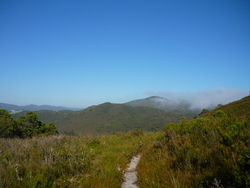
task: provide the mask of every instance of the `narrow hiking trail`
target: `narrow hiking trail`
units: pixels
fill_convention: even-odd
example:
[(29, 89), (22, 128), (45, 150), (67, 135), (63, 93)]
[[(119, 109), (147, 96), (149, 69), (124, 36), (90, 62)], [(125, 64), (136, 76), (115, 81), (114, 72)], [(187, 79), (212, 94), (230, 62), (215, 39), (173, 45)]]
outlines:
[(136, 186), (137, 177), (137, 173), (136, 168), (140, 160), (141, 156), (141, 154), (136, 155), (138, 156), (133, 156), (133, 159), (132, 157), (131, 161), (125, 171), (124, 176), (124, 182), (122, 184), (121, 188), (139, 188), (137, 184)]

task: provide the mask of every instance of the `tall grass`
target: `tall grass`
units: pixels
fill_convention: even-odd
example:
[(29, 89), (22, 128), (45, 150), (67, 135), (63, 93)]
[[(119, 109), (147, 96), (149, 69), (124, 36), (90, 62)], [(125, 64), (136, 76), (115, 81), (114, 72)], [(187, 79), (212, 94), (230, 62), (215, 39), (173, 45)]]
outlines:
[(0, 187), (85, 187), (120, 187), (123, 177), (123, 171), (133, 155), (137, 153), (148, 143), (153, 139), (154, 135), (143, 133), (139, 131), (136, 131), (124, 134), (119, 133), (109, 136), (92, 137), (74, 136), (53, 136), (28, 139), (0, 139)]
[(246, 115), (244, 119), (225, 114), (221, 110), (212, 117), (199, 117), (190, 121), (182, 120), (179, 124), (169, 123), (163, 132), (151, 133), (144, 133), (140, 131), (136, 131), (127, 133), (118, 133), (108, 136), (89, 137), (79, 136), (60, 136), (38, 137), (30, 139), (0, 139), (0, 187), (83, 187), (106, 188), (120, 187), (123, 180), (123, 171), (133, 156), (139, 153), (143, 154), (138, 166), (138, 183), (141, 188), (150, 187), (154, 188), (169, 187), (173, 188), (196, 187), (231, 187), (246, 188), (250, 186), (250, 117)]

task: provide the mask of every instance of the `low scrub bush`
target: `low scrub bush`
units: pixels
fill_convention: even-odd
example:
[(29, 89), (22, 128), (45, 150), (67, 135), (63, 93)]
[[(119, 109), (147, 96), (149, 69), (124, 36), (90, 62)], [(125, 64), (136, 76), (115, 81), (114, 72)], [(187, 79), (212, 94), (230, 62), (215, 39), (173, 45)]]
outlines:
[(229, 116), (220, 110), (212, 117), (203, 118), (199, 117), (193, 120), (187, 122), (184, 118), (179, 124), (170, 123), (166, 125), (164, 136), (160, 138), (145, 151), (144, 156), (139, 164), (139, 184), (143, 187), (240, 187), (250, 187), (250, 118), (244, 120)]

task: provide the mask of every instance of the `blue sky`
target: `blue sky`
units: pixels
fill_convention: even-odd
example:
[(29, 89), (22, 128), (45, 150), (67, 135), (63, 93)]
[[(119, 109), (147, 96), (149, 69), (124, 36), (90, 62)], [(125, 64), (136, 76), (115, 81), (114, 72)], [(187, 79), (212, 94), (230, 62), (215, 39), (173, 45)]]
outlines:
[(209, 97), (214, 98), (220, 93), (220, 99), (227, 98), (228, 102), (239, 99), (247, 95), (250, 87), (250, 2), (246, 0), (211, 0), (207, 1), (193, 0), (160, 0), (156, 1), (150, 0), (116, 0), (112, 1), (40, 0), (25, 1), (4, 0), (0, 1), (0, 84), (0, 102), (22, 105), (33, 104), (44, 104), (73, 107), (85, 107), (106, 102), (120, 103), (153, 95), (159, 95), (170, 99), (178, 97), (188, 98), (191, 93), (193, 97), (203, 93), (210, 93)]

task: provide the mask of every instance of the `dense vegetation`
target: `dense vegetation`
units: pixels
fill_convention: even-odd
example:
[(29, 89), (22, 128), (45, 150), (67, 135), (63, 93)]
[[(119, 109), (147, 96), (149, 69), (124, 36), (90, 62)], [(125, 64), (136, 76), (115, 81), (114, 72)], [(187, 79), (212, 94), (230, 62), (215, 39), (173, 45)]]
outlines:
[(34, 136), (51, 135), (58, 134), (58, 133), (55, 126), (54, 127), (54, 123), (51, 123), (47, 124), (43, 122), (38, 120), (38, 115), (33, 112), (27, 112), (26, 114), (26, 118), (25, 116), (21, 116), (15, 120), (13, 120), (13, 119), (9, 113), (5, 110), (4, 109), (0, 109), (0, 138), (13, 138), (17, 137), (22, 138), (31, 138)]
[(223, 105), (219, 104), (217, 108), (213, 110), (203, 114), (202, 117), (210, 117), (215, 115), (216, 112), (217, 114), (217, 110), (221, 110), (229, 116), (234, 116), (238, 118), (239, 119), (247, 119), (250, 115), (250, 96), (246, 96), (248, 97), (245, 97), (240, 100), (233, 102), (230, 103), (226, 105)]
[(181, 100), (169, 100), (165, 98), (156, 96), (150, 96), (152, 97), (147, 97), (149, 98), (135, 100), (125, 103), (124, 104), (135, 107), (147, 107), (159, 109), (170, 112), (187, 113), (197, 113), (200, 111), (197, 109), (191, 109), (191, 103), (187, 102), (189, 101)]
[(108, 136), (91, 137), (77, 136), (68, 136), (64, 135), (44, 137), (35, 137), (31, 139), (0, 139), (1, 144), (0, 147), (0, 187), (26, 188), (39, 187), (68, 187), (105, 188), (103, 187), (111, 188), (120, 187), (123, 179), (123, 171), (133, 155), (141, 151), (142, 145), (147, 145), (155, 139), (155, 134), (144, 134), (139, 131), (134, 131), (126, 134), (118, 133)]
[(206, 110), (193, 120), (188, 120), (181, 118), (178, 123), (168, 123), (165, 127), (164, 131), (148, 133), (137, 130), (132, 132), (124, 133), (117, 133), (107, 136), (85, 137), (87, 136), (61, 136), (36, 137), (25, 139), (0, 139), (0, 187), (99, 187), (120, 187), (122, 182), (123, 175), (123, 171), (133, 155), (139, 153), (143, 154), (138, 166), (138, 181), (139, 187), (150, 187), (154, 188), (169, 187), (174, 187), (178, 188), (187, 187), (226, 187), (245, 188), (250, 187), (250, 106), (244, 104), (249, 104), (250, 97), (246, 97), (241, 100), (222, 106), (210, 112)]
[(188, 121), (184, 119), (178, 124), (170, 123), (166, 125), (164, 136), (158, 138), (156, 142), (152, 143), (144, 152), (144, 156), (139, 164), (139, 179), (141, 187), (237, 187), (241, 188), (250, 186), (250, 104), (250, 97), (246, 97), (241, 100), (229, 104), (216, 109), (210, 112), (205, 113), (195, 119)]
[(215, 117), (203, 118), (200, 117), (190, 121), (182, 120), (179, 124), (169, 123), (165, 129), (165, 135), (159, 139), (149, 147), (145, 153), (139, 166), (139, 172), (140, 182), (143, 187), (211, 187), (215, 186), (220, 187), (250, 187), (250, 118), (243, 120), (239, 120), (233, 116), (227, 116), (223, 111), (219, 110), (215, 115)]
[[(140, 107), (132, 107), (127, 105), (119, 104), (105, 103), (100, 105), (90, 107), (84, 110), (78, 111), (57, 111), (59, 112), (45, 110), (41, 111), (36, 111), (40, 120), (46, 123), (54, 122), (57, 129), (59, 133), (63, 133), (66, 131), (72, 131), (80, 135), (96, 135), (111, 134), (115, 132), (122, 132), (133, 131), (137, 129), (144, 131), (148, 131), (162, 129), (167, 124), (165, 123), (173, 122), (177, 123), (180, 116), (184, 116), (188, 119), (191, 119), (196, 115), (192, 113), (182, 113), (168, 112), (161, 110), (152, 108)], [(24, 115), (25, 111), (21, 113), (12, 115), (14, 118), (18, 118), (20, 115)]]

